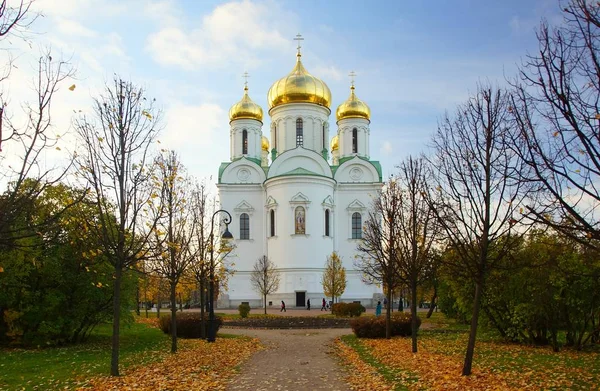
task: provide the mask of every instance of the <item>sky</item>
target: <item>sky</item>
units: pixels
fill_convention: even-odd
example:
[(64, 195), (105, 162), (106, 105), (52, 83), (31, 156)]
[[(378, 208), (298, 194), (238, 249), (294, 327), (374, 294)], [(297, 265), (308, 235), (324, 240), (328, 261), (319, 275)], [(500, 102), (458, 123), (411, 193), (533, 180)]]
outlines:
[[(371, 160), (380, 160), (386, 177), (407, 156), (425, 152), (444, 112), (451, 113), (475, 91), (478, 81), (502, 85), (516, 73), (516, 66), (529, 53), (535, 53), (538, 47), (534, 31), (543, 17), (554, 24), (562, 22), (558, 0), (364, 1), (337, 1), (295, 0), (280, 1), (110, 0), (37, 0), (33, 8), (42, 15), (31, 25), (26, 42), (17, 39), (3, 40), (0, 56), (13, 56), (16, 64), (8, 88), (13, 106), (30, 98), (36, 60), (41, 49), (50, 47), (54, 55), (69, 59), (77, 71), (74, 82), (66, 81), (52, 105), (55, 133), (63, 135), (61, 153), (77, 150), (71, 127), (74, 113), (91, 113), (92, 100), (116, 74), (146, 89), (148, 97), (155, 98), (162, 111), (160, 146), (176, 150), (190, 173), (200, 179), (216, 176), (220, 162), (229, 160), (229, 108), (242, 98), (245, 71), (250, 74), (248, 81), (250, 97), (265, 111), (263, 131), (268, 138), (270, 126), (266, 97), (268, 89), (275, 81), (289, 73), (295, 64), (296, 43), (293, 39), (299, 32), (304, 38), (302, 45), (303, 63), (309, 72), (324, 81), (332, 91), (331, 128), (335, 129), (335, 110), (349, 95), (350, 71), (356, 71), (356, 95), (371, 107)], [(67, 90), (71, 84), (77, 84), (74, 91)]]

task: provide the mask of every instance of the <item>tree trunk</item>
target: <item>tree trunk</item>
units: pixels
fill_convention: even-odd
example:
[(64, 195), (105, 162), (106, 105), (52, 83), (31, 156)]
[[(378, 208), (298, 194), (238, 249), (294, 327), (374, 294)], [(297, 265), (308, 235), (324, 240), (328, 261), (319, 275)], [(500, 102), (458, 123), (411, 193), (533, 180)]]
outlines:
[(113, 297), (113, 320), (112, 343), (111, 368), (111, 376), (119, 376), (119, 343), (120, 321), (120, 301), (121, 289), (122, 270), (119, 265), (115, 270), (114, 290)]
[(462, 375), (467, 376), (471, 375), (475, 343), (476, 339), (477, 330), (479, 313), (481, 304), (481, 300), (483, 287), (483, 277), (480, 276), (479, 280), (476, 284), (474, 301), (473, 306), (473, 313), (472, 317), (468, 344), (463, 368)]
[(411, 328), (412, 348), (412, 352), (415, 353), (417, 352), (417, 293), (417, 283), (416, 279), (412, 279), (411, 284)]
[(170, 293), (171, 315), (171, 353), (177, 353), (177, 332), (176, 313), (177, 309), (176, 294), (176, 284), (173, 280), (170, 283)]
[(159, 284), (159, 288), (157, 294), (157, 318), (160, 319), (160, 315), (161, 301), (160, 290), (161, 286)]
[[(390, 339), (391, 337), (391, 305), (387, 305), (386, 308), (386, 339)], [(391, 289), (388, 289), (388, 292), (387, 297), (388, 303), (390, 303), (391, 297)]]
[(266, 316), (267, 312), (267, 296), (268, 295), (264, 294), (264, 313)]
[(434, 292), (430, 302), (430, 307), (428, 312), (426, 316), (426, 318), (430, 318), (431, 317), (434, 310), (435, 308), (436, 310), (437, 305), (436, 300), (437, 302), (437, 288), (438, 287), (434, 286)]
[(140, 307), (139, 309), (140, 303), (140, 295), (139, 278), (138, 281), (136, 285), (136, 313), (139, 317), (140, 315)]
[(204, 280), (203, 278), (201, 283), (199, 287), (200, 291), (200, 315), (201, 319), (200, 326), (201, 327), (200, 331), (200, 335), (202, 339), (206, 339), (206, 332), (205, 311), (205, 291)]

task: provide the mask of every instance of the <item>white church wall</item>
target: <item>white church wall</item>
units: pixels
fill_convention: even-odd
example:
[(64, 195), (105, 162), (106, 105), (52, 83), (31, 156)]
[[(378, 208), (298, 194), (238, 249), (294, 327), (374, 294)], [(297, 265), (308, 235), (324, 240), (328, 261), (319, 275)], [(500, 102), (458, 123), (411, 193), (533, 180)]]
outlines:
[[(229, 283), (230, 289), (226, 293), (231, 301), (259, 297), (252, 289), (247, 276), (253, 270), (253, 266), (257, 259), (266, 253), (264, 238), (266, 234), (264, 226), (264, 193), (262, 185), (237, 185), (219, 184), (220, 206), (232, 215), (232, 221), (229, 228), (234, 237), (235, 249), (227, 257), (225, 261), (229, 265), (233, 264), (234, 275), (230, 279)], [(240, 217), (243, 213), (249, 214), (249, 239), (243, 241), (240, 237)]]
[[(369, 127), (370, 121), (362, 118), (348, 118), (338, 121), (338, 128), (340, 152), (340, 158), (351, 156), (356, 154), (363, 157), (369, 158), (370, 155), (369, 150), (369, 144), (368, 142), (370, 133), (370, 129)], [(354, 128), (356, 128), (358, 134), (357, 153), (352, 153), (352, 133)]]
[[(231, 160), (234, 160), (244, 156), (255, 158), (260, 159), (261, 155), (261, 150), (262, 124), (260, 121), (249, 119), (239, 119), (230, 122), (230, 142)], [(243, 130), (247, 129), (248, 139), (248, 153), (244, 155), (242, 146)]]
[(246, 157), (233, 162), (226, 167), (222, 174), (221, 179), (222, 184), (262, 184), (266, 178), (266, 176), (263, 169), (254, 162), (246, 159)]
[[(283, 269), (300, 269), (323, 268), (326, 258), (333, 250), (333, 237), (325, 237), (324, 232), (324, 210), (323, 201), (328, 197), (333, 198), (333, 189), (334, 183), (331, 179), (319, 177), (291, 176), (268, 180), (265, 184), (267, 195), (277, 201), (276, 218), (276, 235), (267, 239), (269, 258)], [(306, 234), (295, 234), (295, 224), (294, 213), (297, 206), (305, 207), (306, 219), (305, 217)], [(279, 291), (285, 291), (283, 283)]]
[[(277, 123), (278, 153), (281, 153), (287, 150), (296, 148), (296, 119), (300, 117), (303, 121), (303, 147), (314, 151), (320, 153), (322, 149), (322, 124), (327, 122), (331, 111), (327, 107), (311, 104), (298, 103), (278, 106), (272, 109), (269, 113), (273, 122)], [(272, 138), (271, 143), (275, 142)]]

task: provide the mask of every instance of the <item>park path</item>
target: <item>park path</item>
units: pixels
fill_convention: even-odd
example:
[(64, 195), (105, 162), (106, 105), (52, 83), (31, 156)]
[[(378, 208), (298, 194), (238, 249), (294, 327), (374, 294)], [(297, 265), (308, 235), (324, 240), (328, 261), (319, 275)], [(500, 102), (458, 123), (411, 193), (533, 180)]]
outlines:
[(263, 330), (257, 329), (228, 329), (221, 331), (230, 334), (244, 335), (258, 338), (265, 347), (249, 359), (242, 367), (240, 373), (235, 376), (229, 384), (227, 390), (286, 391), (328, 390), (333, 391), (347, 391), (351, 389), (344, 381), (345, 371), (331, 354), (334, 339), (339, 336), (352, 333), (350, 329)]

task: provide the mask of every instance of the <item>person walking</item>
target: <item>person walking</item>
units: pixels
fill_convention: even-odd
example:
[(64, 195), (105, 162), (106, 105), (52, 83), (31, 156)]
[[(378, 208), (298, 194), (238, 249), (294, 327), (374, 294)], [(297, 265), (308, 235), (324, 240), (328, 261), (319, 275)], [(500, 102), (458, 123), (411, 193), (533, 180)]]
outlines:
[(382, 311), (381, 301), (378, 301), (376, 308), (375, 313), (376, 316), (380, 316)]
[(321, 311), (326, 310), (326, 301), (324, 297), (322, 300), (322, 304)]
[(308, 299), (307, 302), (307, 309), (310, 310), (310, 299)]
[(281, 308), (280, 312), (287, 312), (286, 310), (286, 306), (284, 301), (282, 299), (281, 304)]

